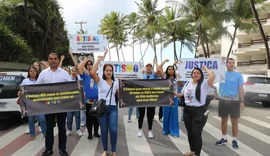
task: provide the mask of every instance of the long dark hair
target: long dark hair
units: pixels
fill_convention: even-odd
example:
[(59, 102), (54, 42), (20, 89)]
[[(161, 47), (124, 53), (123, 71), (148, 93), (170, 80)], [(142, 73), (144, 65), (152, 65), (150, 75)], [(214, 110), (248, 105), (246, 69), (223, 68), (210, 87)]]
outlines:
[(85, 67), (85, 69), (89, 70), (87, 69), (87, 65), (90, 61), (91, 65), (93, 65), (93, 63), (90, 59), (89, 61), (87, 61), (84, 67)]
[(114, 76), (114, 70), (113, 65), (109, 64), (105, 64), (103, 67), (103, 76), (102, 77), (105, 81), (106, 79), (106, 77), (104, 73), (107, 66), (110, 66), (112, 69), (112, 75), (111, 79), (114, 81), (115, 81)]
[(170, 78), (170, 74), (168, 74), (168, 71), (170, 67), (172, 67), (174, 71), (173, 77), (175, 80), (176, 76), (175, 70), (174, 66), (171, 65), (167, 67), (165, 72), (166, 76), (166, 79), (169, 79)]
[(33, 69), (35, 70), (37, 74), (35, 78), (35, 80), (37, 80), (39, 75), (38, 71), (37, 70), (34, 66), (32, 66), (28, 69), (28, 73), (27, 78), (30, 78), (30, 70)]
[(201, 102), (200, 98), (201, 100), (201, 85), (204, 80), (204, 75), (201, 69), (199, 68), (195, 68), (192, 70), (191, 77), (193, 74), (194, 70), (198, 70), (200, 72), (201, 76), (201, 77), (198, 81), (195, 93), (196, 99), (200, 102)]

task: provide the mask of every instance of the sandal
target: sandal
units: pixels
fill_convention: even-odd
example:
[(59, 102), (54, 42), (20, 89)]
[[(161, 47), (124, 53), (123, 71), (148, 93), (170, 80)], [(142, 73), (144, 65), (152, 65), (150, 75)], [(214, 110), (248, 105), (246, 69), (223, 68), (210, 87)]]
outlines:
[(185, 153), (184, 156), (191, 156), (195, 155), (195, 152), (190, 151), (190, 152)]

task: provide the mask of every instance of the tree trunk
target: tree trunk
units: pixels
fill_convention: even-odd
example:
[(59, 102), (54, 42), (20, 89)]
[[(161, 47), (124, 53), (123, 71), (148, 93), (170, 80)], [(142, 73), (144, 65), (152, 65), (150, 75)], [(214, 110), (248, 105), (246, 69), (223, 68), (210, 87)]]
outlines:
[(257, 9), (256, 11), (254, 0), (250, 0), (250, 3), (253, 14), (257, 23), (259, 27), (260, 32), (264, 42), (266, 50), (267, 56), (267, 67), (269, 71), (270, 69), (270, 55), (269, 51), (268, 40), (267, 40), (263, 29), (261, 23), (259, 19)]
[(198, 31), (198, 35), (197, 40), (195, 47), (197, 53), (198, 52), (198, 48), (200, 40), (200, 36)]
[[(143, 57), (141, 44), (141, 41), (139, 39), (140, 44), (139, 42), (140, 50), (141, 57), (140, 62), (142, 60), (144, 63)], [(148, 46), (149, 46), (149, 45), (148, 44)]]
[(109, 44), (108, 42), (108, 47), (109, 57), (109, 61), (111, 61), (111, 53)]
[(125, 61), (125, 59), (122, 47), (121, 50), (124, 63)]
[(206, 50), (204, 46), (204, 42), (202, 30), (202, 26), (200, 25), (199, 29), (200, 27), (199, 31), (200, 30), (199, 34), (201, 41), (201, 45), (203, 49), (205, 58), (207, 58), (207, 55)]
[(239, 26), (235, 26), (234, 34), (233, 35), (232, 42), (230, 46), (230, 48), (227, 55), (227, 57), (228, 59), (231, 53), (232, 48), (235, 40), (236, 34), (238, 27)]
[(24, 5), (25, 17), (27, 25), (27, 29), (28, 43), (31, 48), (32, 46), (31, 42), (30, 29), (30, 25), (28, 13), (28, 5), (27, 0), (24, 0)]
[[(133, 54), (133, 63), (135, 60), (134, 56), (135, 58), (134, 53), (134, 35), (133, 37), (133, 44), (132, 48)], [(134, 34), (135, 34), (135, 28), (134, 30)]]
[(145, 55), (148, 48), (149, 48), (149, 44), (148, 44), (146, 49), (145, 50), (143, 55), (142, 56), (142, 57), (139, 62), (141, 62), (141, 59), (144, 63), (143, 59)]
[(120, 61), (119, 52), (118, 45), (116, 45), (116, 50), (119, 63)]
[(180, 51), (179, 58), (182, 58), (182, 51), (184, 44), (183, 46), (183, 42), (179, 42), (181, 43)]
[[(178, 59), (176, 51), (176, 43), (175, 38), (173, 42), (174, 50), (174, 61), (178, 61)], [(174, 38), (174, 37), (173, 36), (173, 38)]]
[[(156, 47), (155, 38), (154, 35), (152, 40), (153, 42), (154, 56), (155, 60), (158, 61), (157, 58)], [(154, 60), (153, 63), (153, 70), (154, 72), (155, 65)]]
[(205, 32), (205, 38), (207, 51), (207, 57), (210, 58), (210, 53), (208, 41), (207, 34)]
[(162, 55), (163, 49), (162, 42), (162, 38), (160, 34), (160, 46), (161, 44), (160, 48), (161, 48), (160, 52), (160, 56), (161, 58), (160, 62), (162, 62), (163, 58)]

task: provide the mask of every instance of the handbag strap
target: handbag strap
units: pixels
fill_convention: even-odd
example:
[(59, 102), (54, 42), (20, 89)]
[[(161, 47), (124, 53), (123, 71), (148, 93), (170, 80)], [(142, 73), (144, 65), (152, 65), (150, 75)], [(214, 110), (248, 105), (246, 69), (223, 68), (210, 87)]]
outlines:
[(109, 93), (112, 89), (113, 87), (113, 83), (114, 83), (113, 81), (112, 85), (109, 90), (106, 96), (107, 99)]
[[(113, 90), (112, 91), (111, 89), (110, 100), (109, 105), (111, 105), (112, 94)], [(112, 89), (114, 84), (114, 83), (113, 81), (111, 88)]]

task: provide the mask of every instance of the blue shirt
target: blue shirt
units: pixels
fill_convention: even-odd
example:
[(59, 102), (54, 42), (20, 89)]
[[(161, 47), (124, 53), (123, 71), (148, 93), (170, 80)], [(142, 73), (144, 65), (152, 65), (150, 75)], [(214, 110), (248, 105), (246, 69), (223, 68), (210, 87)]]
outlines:
[[(156, 74), (149, 74), (151, 75), (144, 74), (143, 77), (143, 79), (157, 79), (157, 78)], [(146, 77), (149, 76), (149, 78)]]
[(85, 73), (84, 72), (81, 76), (80, 74), (81, 79), (83, 79), (84, 87), (84, 91), (86, 95), (86, 103), (89, 100), (93, 100), (98, 99), (98, 86), (94, 81), (91, 76)]
[(225, 83), (220, 83), (219, 88), (219, 97), (220, 99), (229, 100), (239, 100), (239, 86), (243, 85), (244, 83), (243, 77), (240, 73), (236, 72), (229, 72), (227, 71), (225, 75)]
[(181, 81), (183, 85), (183, 87), (180, 87), (177, 83), (177, 93), (181, 93), (182, 91), (182, 89), (187, 81)]

